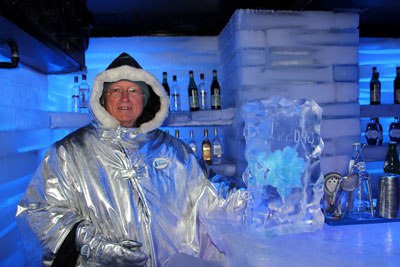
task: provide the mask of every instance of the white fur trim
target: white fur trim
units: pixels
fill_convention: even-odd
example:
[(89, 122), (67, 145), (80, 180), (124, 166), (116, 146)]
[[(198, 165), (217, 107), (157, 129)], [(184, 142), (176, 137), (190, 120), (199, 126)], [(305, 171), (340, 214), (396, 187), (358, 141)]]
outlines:
[(107, 128), (115, 128), (120, 125), (119, 121), (112, 117), (100, 103), (100, 99), (102, 94), (104, 82), (115, 82), (124, 79), (135, 81), (142, 81), (151, 86), (156, 95), (160, 96), (160, 103), (161, 101), (160, 109), (152, 120), (141, 125), (140, 128), (144, 134), (161, 126), (168, 114), (169, 106), (169, 98), (160, 82), (150, 73), (142, 69), (138, 69), (127, 65), (124, 65), (119, 67), (107, 70), (98, 74), (93, 82), (92, 91), (90, 99), (90, 108), (94, 116)]

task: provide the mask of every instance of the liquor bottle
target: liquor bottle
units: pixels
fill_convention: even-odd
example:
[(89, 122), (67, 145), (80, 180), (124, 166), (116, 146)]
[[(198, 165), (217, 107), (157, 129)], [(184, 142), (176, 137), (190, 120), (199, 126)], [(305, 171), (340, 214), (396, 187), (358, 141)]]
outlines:
[(394, 81), (394, 103), (396, 104), (400, 104), (400, 67), (396, 67), (396, 77)]
[(390, 141), (392, 142), (389, 142), (388, 149), (385, 160), (384, 165), (384, 173), (391, 173), (400, 174), (400, 167), (399, 160), (399, 156), (397, 152), (397, 148), (396, 146), (397, 144), (398, 143)]
[(197, 148), (196, 143), (194, 139), (194, 134), (193, 130), (190, 130), (190, 139), (188, 144), (192, 149), (195, 155), (197, 156)]
[(179, 138), (179, 129), (176, 129), (175, 132), (175, 137), (178, 138)]
[(169, 98), (170, 96), (170, 90), (167, 79), (167, 72), (163, 72), (163, 78), (162, 85), (164, 88), (168, 96)]
[(199, 110), (199, 102), (198, 91), (193, 75), (193, 71), (189, 71), (189, 80), (188, 91), (189, 101), (190, 111), (195, 111)]
[(206, 88), (205, 86), (204, 79), (204, 75), (202, 72), (200, 75), (200, 82), (198, 86), (199, 98), (199, 102), (200, 110), (206, 110), (208, 105)]
[(222, 147), (222, 143), (218, 136), (218, 129), (216, 128), (214, 128), (214, 134), (215, 136), (212, 142), (213, 161), (213, 163), (218, 164), (222, 162), (223, 151)]
[(88, 112), (89, 102), (90, 91), (90, 87), (86, 79), (86, 74), (82, 74), (82, 80), (79, 86), (79, 100), (80, 108), (81, 112), (86, 113)]
[(377, 123), (376, 122), (375, 118), (371, 118), (366, 128), (365, 135), (368, 145), (377, 145), (379, 138), (379, 127)]
[(379, 134), (378, 145), (382, 145), (383, 143), (383, 128), (379, 121), (379, 118), (375, 118), (375, 120), (378, 126), (379, 130)]
[(399, 117), (395, 117), (395, 118), (394, 122), (391, 123), (389, 127), (389, 135), (390, 141), (393, 141), (398, 143), (396, 144), (400, 144), (400, 122)]
[(177, 83), (177, 76), (175, 75), (173, 75), (173, 76), (172, 95), (171, 103), (171, 110), (173, 111), (177, 111), (181, 110), (180, 95), (180, 88), (178, 84)]
[(204, 161), (208, 164), (211, 164), (212, 160), (211, 148), (211, 144), (208, 138), (208, 130), (206, 129), (204, 129), (204, 139), (202, 143), (202, 157)]
[(72, 99), (71, 104), (71, 112), (80, 112), (79, 97), (79, 87), (78, 76), (75, 76), (74, 79), (74, 84), (71, 90)]
[(379, 74), (376, 67), (373, 67), (373, 71), (372, 76), (370, 82), (370, 104), (372, 105), (376, 105), (380, 104), (381, 96), (381, 83), (379, 80)]
[(370, 178), (369, 174), (366, 170), (366, 166), (364, 157), (362, 152), (361, 143), (354, 143), (353, 146), (352, 158), (351, 158), (349, 166), (349, 175), (358, 175), (358, 184), (355, 190), (352, 191), (350, 195), (350, 204), (348, 212), (349, 217), (358, 219), (371, 217), (371, 201), (369, 183)]
[(213, 78), (210, 90), (211, 92), (211, 108), (214, 109), (221, 109), (221, 95), (220, 86), (217, 77), (217, 71), (215, 70), (213, 70)]

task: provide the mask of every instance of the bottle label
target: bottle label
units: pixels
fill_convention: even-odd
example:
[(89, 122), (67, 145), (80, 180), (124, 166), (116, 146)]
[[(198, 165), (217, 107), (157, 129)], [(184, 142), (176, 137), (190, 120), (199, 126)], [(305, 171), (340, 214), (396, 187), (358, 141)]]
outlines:
[(203, 160), (207, 161), (211, 161), (211, 147), (209, 146), (203, 146), (202, 151), (203, 156)]
[(79, 112), (79, 95), (72, 95), (72, 112)]
[(214, 144), (213, 149), (214, 158), (221, 158), (222, 156), (222, 149), (221, 145), (215, 145)]
[(172, 107), (173, 111), (177, 111), (180, 110), (179, 101), (179, 94), (175, 93), (173, 94), (172, 95), (173, 101), (172, 105), (173, 105)]
[(195, 90), (192, 91), (192, 96), (189, 97), (190, 104), (190, 108), (193, 109), (198, 109), (199, 107), (199, 101), (197, 93), (197, 91)]
[(202, 90), (201, 92), (200, 90), (200, 108), (203, 110), (207, 109), (206, 108), (206, 98), (207, 94), (206, 91)]
[(221, 98), (219, 94), (217, 95), (213, 94), (215, 95), (212, 95), (212, 106), (215, 107), (220, 107), (221, 105)]
[(375, 103), (380, 102), (381, 94), (380, 89), (380, 85), (378, 84), (372, 84), (370, 88), (370, 101), (371, 103)]
[(370, 139), (377, 139), (379, 135), (379, 132), (376, 130), (368, 130), (366, 133), (366, 137)]
[(394, 138), (400, 138), (400, 129), (392, 129), (391, 131), (390, 129), (389, 135)]
[(396, 88), (398, 89), (395, 89), (395, 98), (394, 102), (396, 103), (400, 103), (400, 88)]

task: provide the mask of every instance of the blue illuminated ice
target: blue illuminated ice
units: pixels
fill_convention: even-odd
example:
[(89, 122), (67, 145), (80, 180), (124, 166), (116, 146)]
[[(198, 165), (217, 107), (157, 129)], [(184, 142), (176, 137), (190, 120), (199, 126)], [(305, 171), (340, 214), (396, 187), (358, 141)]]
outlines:
[(245, 123), (244, 134), (246, 141), (245, 155), (248, 165), (242, 177), (247, 185), (251, 197), (243, 217), (243, 221), (247, 232), (256, 236), (272, 236), (291, 233), (314, 231), (322, 227), (324, 220), (320, 207), (320, 203), (323, 193), (322, 183), (323, 179), (319, 161), (323, 147), (323, 143), (320, 133), (320, 126), (322, 118), (322, 110), (314, 100), (292, 100), (277, 96), (273, 96), (267, 100), (251, 101), (246, 103), (242, 108), (242, 112)]

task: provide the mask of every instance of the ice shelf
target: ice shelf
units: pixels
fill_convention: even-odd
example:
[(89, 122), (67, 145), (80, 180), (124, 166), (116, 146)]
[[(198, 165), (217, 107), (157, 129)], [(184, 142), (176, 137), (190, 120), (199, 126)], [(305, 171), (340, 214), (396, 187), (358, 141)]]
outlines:
[(206, 126), (228, 125), (232, 124), (235, 116), (236, 108), (226, 108), (228, 109), (214, 110), (203, 110), (191, 112), (192, 111), (178, 111), (170, 112), (168, 117), (164, 123), (163, 127), (194, 126), (203, 126), (208, 125)]

